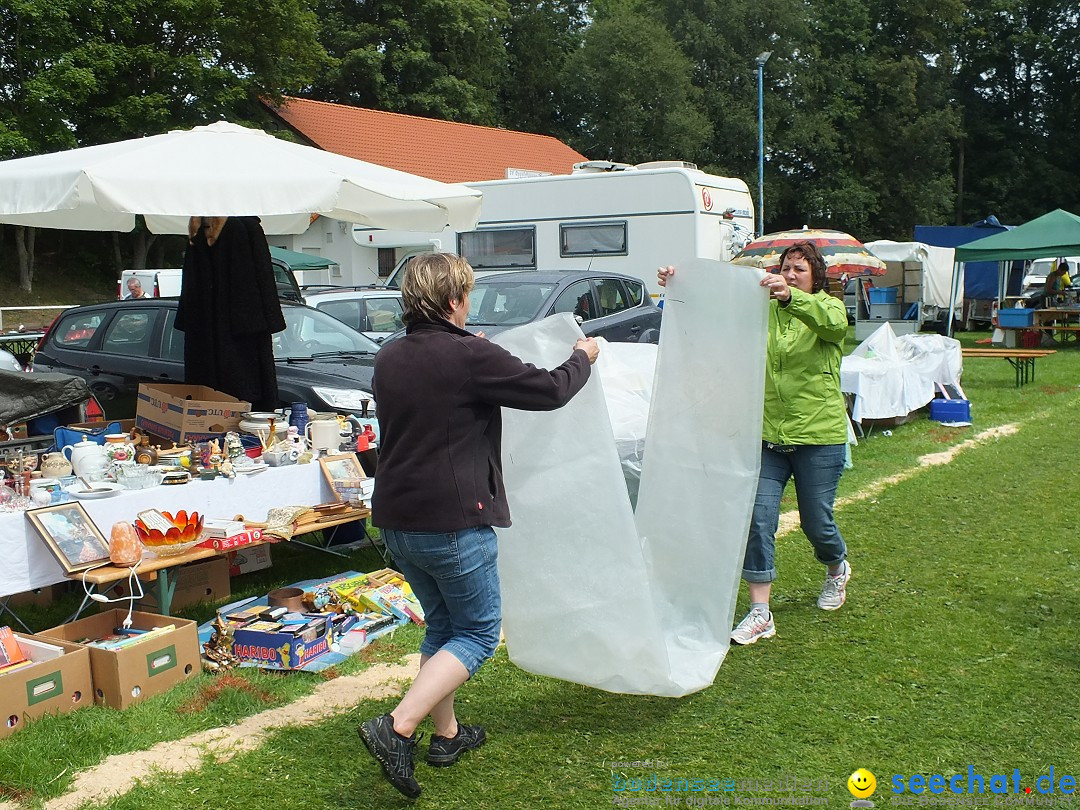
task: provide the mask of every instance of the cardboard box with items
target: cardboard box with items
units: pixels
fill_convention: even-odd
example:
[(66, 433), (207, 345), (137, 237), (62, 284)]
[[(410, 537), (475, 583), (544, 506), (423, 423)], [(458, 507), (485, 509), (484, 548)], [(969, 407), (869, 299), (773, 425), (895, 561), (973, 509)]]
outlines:
[(130, 628), (124, 628), (127, 610), (112, 610), (74, 621), (42, 632), (44, 642), (55, 639), (80, 645), (89, 651), (96, 703), (122, 709), (165, 691), (200, 672), (200, 657), (197, 628), (194, 621), (142, 612), (132, 612)]
[(93, 691), (88, 650), (75, 644), (38, 636), (14, 633), (7, 627), (0, 627), (0, 661), (8, 662), (0, 665), (0, 740), (25, 727), (28, 721), (48, 713), (64, 713), (93, 704)]
[(207, 440), (238, 429), (242, 414), (251, 410), (251, 404), (205, 386), (154, 383), (140, 384), (136, 409), (136, 423), (139, 428), (157, 436), (177, 442)]

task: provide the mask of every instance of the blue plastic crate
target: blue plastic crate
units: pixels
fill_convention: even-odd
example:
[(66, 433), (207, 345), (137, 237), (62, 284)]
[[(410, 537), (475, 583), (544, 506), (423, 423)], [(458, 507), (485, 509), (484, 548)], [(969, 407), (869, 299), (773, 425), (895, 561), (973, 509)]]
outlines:
[(971, 422), (970, 403), (967, 399), (935, 399), (930, 402), (930, 418), (936, 421), (945, 422)]
[(869, 304), (892, 304), (897, 302), (898, 294), (898, 287), (871, 287), (868, 292)]
[(998, 311), (998, 325), (1004, 328), (1025, 327), (1033, 325), (1035, 310), (1022, 308), (1003, 308)]

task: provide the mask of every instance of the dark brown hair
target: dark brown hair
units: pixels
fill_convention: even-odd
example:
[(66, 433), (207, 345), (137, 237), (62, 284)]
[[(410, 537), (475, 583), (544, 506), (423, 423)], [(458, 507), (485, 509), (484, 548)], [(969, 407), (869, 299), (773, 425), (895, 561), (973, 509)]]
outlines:
[(812, 292), (815, 293), (825, 289), (827, 284), (826, 265), (824, 258), (816, 245), (809, 241), (801, 241), (790, 245), (780, 256), (780, 268), (782, 268), (786, 258), (790, 255), (794, 258), (802, 257), (806, 260), (810, 267), (813, 279)]

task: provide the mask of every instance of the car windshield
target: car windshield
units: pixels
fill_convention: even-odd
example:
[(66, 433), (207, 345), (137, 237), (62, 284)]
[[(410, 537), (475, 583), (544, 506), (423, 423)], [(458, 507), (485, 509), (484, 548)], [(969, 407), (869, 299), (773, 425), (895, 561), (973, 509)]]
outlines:
[(338, 354), (372, 354), (378, 351), (380, 345), (332, 317), (313, 309), (299, 306), (282, 307), (287, 328), (273, 336), (274, 355), (276, 359), (309, 359), (316, 355)]
[(488, 282), (478, 282), (470, 294), (470, 310), (465, 324), (472, 326), (508, 326), (524, 324), (534, 320), (545, 306), (556, 287), (556, 283), (524, 282), (508, 279)]

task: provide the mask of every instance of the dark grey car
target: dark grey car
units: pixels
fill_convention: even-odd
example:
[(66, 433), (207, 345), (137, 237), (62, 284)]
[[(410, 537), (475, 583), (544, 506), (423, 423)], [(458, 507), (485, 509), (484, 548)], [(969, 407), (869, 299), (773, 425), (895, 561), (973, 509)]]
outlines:
[(557, 270), (553, 271), (517, 271), (488, 275), (478, 278), (470, 297), (470, 311), (465, 325), (471, 330), (491, 334), (560, 313), (572, 313), (587, 336), (601, 337), (614, 342), (658, 342), (662, 312), (653, 301), (641, 280), (628, 276), (603, 272)]
[[(79, 307), (64, 311), (46, 332), (34, 358), (34, 370), (58, 371), (85, 378), (109, 419), (134, 417), (139, 382), (184, 383), (184, 333), (173, 328), (178, 301), (174, 298), (146, 298)], [(314, 409), (366, 415), (373, 415), (371, 381), (378, 344), (331, 317), (306, 306), (281, 301), (287, 329), (273, 336), (280, 405), (303, 401)]]

